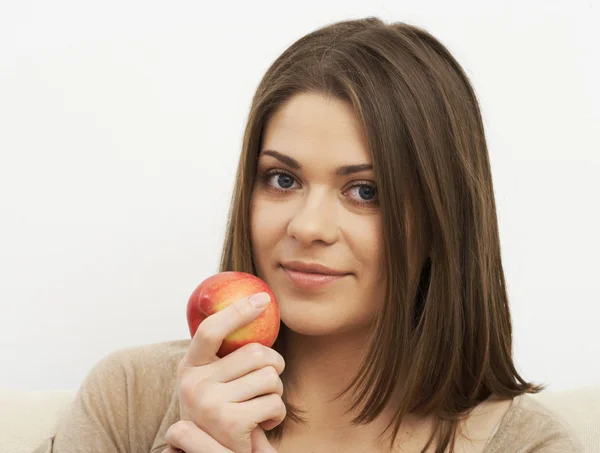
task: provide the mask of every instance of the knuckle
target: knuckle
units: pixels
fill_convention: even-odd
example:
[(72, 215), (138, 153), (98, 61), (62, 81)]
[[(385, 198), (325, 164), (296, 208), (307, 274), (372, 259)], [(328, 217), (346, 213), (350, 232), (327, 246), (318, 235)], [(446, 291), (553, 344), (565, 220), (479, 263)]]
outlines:
[(277, 394), (281, 397), (283, 396), (284, 390), (284, 386), (282, 380), (278, 377), (277, 381), (275, 385), (275, 390)]
[(184, 404), (188, 407), (194, 407), (198, 406), (202, 407), (206, 406), (204, 400), (210, 395), (214, 393), (210, 391), (210, 382), (206, 378), (195, 376), (190, 373), (188, 373), (183, 375), (179, 382), (180, 390), (180, 396)]
[(275, 358), (276, 364), (281, 371), (279, 372), (281, 373), (284, 371), (285, 367), (285, 361), (282, 355), (275, 351), (274, 351), (276, 355), (276, 360)]
[(165, 435), (165, 441), (170, 444), (179, 444), (181, 440), (187, 437), (191, 433), (192, 429), (192, 422), (185, 420), (181, 420), (170, 426)]
[(262, 369), (263, 370), (264, 378), (268, 383), (272, 385), (276, 385), (280, 380), (279, 375), (277, 371), (273, 366), (269, 365)]
[(276, 401), (274, 401), (274, 409), (281, 419), (285, 418), (286, 414), (287, 414), (287, 410), (286, 406), (281, 397), (277, 396), (276, 397)]
[(180, 395), (187, 399), (190, 395), (195, 393), (195, 384), (196, 384), (189, 373), (183, 373), (178, 380)]
[(239, 317), (244, 319), (249, 317), (249, 304), (247, 300), (248, 299), (243, 299), (232, 304), (233, 311), (239, 316)]
[(188, 385), (180, 387), (180, 397), (184, 406), (190, 408), (195, 406), (197, 397), (197, 393), (192, 385)]
[(254, 360), (258, 362), (262, 362), (265, 361), (268, 351), (267, 353), (266, 347), (262, 345), (259, 343), (252, 343), (248, 345), (248, 353)]
[(196, 332), (194, 336), (199, 336), (199, 339), (202, 343), (211, 345), (217, 341), (219, 341), (218, 334), (212, 324), (209, 317), (201, 323)]

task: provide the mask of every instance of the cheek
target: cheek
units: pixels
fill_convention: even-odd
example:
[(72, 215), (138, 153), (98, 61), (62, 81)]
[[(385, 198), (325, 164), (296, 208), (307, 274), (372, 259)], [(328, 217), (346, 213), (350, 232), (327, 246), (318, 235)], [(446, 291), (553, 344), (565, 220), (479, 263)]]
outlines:
[(373, 310), (380, 306), (383, 301), (385, 289), (385, 276), (383, 259), (384, 255), (383, 251), (384, 243), (382, 236), (381, 224), (381, 220), (379, 216), (372, 216), (352, 223), (351, 246), (351, 252), (360, 262), (360, 267), (359, 280), (360, 284), (361, 300), (369, 300), (373, 301), (364, 308), (373, 315)]
[(352, 222), (348, 222), (346, 230), (347, 232), (346, 237), (350, 245), (352, 254), (360, 261), (362, 270), (370, 275), (376, 275), (383, 261), (383, 244), (381, 226), (381, 220), (379, 216), (367, 216), (360, 218), (354, 218)]
[(281, 231), (285, 232), (285, 228), (281, 214), (278, 210), (276, 205), (267, 201), (258, 196), (253, 196), (250, 209), (250, 217), (251, 239), (254, 254), (260, 262), (264, 255), (269, 251), (282, 235)]

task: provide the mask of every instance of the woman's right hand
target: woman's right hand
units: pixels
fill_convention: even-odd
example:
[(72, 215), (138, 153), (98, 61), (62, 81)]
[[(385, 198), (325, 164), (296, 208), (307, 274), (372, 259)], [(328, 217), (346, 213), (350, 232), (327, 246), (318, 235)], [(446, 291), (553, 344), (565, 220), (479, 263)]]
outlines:
[(220, 359), (216, 354), (224, 339), (259, 316), (268, 304), (258, 308), (256, 302), (270, 299), (266, 293), (260, 293), (242, 299), (206, 318), (199, 326), (184, 357), (179, 365), (177, 374), (181, 420), (193, 422), (204, 432), (225, 447), (236, 453), (253, 453), (253, 439), (264, 438), (263, 429), (271, 429), (280, 424), (286, 416), (286, 409), (282, 400), (283, 386), (280, 377), (285, 365), (282, 356), (274, 350), (257, 343), (248, 344)]

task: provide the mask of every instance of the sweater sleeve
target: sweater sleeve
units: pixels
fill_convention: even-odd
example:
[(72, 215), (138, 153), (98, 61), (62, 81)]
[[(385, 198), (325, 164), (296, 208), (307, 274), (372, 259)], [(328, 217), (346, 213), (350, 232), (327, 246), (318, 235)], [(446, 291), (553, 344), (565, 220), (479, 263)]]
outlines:
[(492, 439), (486, 453), (584, 453), (584, 447), (580, 440), (575, 434), (571, 426), (558, 414), (545, 405), (528, 395), (521, 395), (507, 415), (496, 434)]
[(120, 350), (111, 353), (95, 364), (85, 378), (65, 416), (61, 419), (56, 434), (37, 448), (33, 453), (103, 453), (107, 452), (128, 453), (149, 453), (164, 430), (177, 420), (178, 406), (173, 404), (176, 375), (176, 368), (187, 346), (187, 342), (170, 342)]
[(112, 353), (97, 362), (85, 378), (76, 395), (68, 411), (62, 419), (55, 435), (44, 444), (37, 448), (34, 453), (63, 453), (78, 452), (87, 453), (112, 451), (122, 453), (128, 452), (128, 437), (127, 384), (125, 371), (121, 365), (121, 353)]
[(584, 448), (580, 440), (570, 431), (563, 427), (553, 432), (549, 432), (546, 436), (540, 436), (540, 438), (529, 452), (532, 453), (563, 453), (567, 452), (572, 453), (585, 453)]

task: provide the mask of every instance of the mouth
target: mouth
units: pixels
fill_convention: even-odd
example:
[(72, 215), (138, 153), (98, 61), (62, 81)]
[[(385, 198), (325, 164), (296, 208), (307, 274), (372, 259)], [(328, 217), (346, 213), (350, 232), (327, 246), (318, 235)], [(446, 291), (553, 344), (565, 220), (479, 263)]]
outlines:
[(297, 288), (308, 290), (312, 290), (321, 288), (339, 281), (352, 274), (351, 273), (328, 267), (320, 264), (299, 262), (287, 262), (280, 264), (289, 281)]

